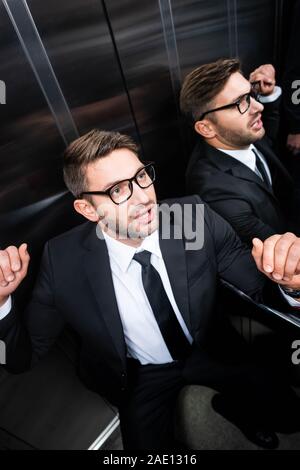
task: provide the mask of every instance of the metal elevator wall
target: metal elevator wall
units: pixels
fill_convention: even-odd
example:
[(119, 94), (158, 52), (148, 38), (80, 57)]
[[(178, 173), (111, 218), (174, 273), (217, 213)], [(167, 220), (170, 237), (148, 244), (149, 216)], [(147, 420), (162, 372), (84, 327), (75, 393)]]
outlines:
[[(1, 61), (0, 78), (5, 81), (7, 89), (7, 104), (1, 107), (0, 208), (2, 232), (1, 243), (17, 243), (23, 239), (31, 240), (36, 228), (29, 219), (39, 212), (39, 240), (51, 237), (51, 207), (57, 208), (66, 197), (61, 175), (61, 156), (66, 143), (94, 127), (119, 130), (132, 135), (140, 142), (142, 157), (156, 161), (158, 169), (157, 189), (160, 197), (176, 196), (184, 193), (183, 173), (190, 150), (187, 146), (185, 125), (179, 115), (177, 97), (182, 79), (188, 71), (197, 65), (224, 56), (240, 55), (246, 73), (259, 64), (273, 60), (276, 54), (274, 34), (276, 2), (269, 0), (258, 1), (240, 0), (150, 0), (143, 2), (136, 0), (76, 0), (67, 2), (30, 0), (4, 0), (0, 7), (1, 45)], [(57, 223), (54, 232), (63, 230), (70, 222), (63, 217), (61, 223)], [(41, 222), (40, 211), (47, 212), (48, 222)]]
[[(26, 298), (34, 278), (43, 244), (49, 238), (82, 221), (72, 210), (72, 199), (66, 192), (61, 173), (62, 153), (67, 143), (94, 127), (117, 130), (132, 135), (140, 144), (142, 158), (156, 162), (158, 176), (157, 189), (160, 198), (184, 195), (184, 172), (192, 142), (178, 109), (178, 94), (182, 78), (195, 66), (221, 57), (240, 56), (246, 73), (262, 63), (278, 61), (282, 0), (67, 0), (63, 2), (56, 0), (2, 0), (0, 4), (0, 18), (1, 52), (0, 79), (6, 83), (6, 104), (0, 106), (0, 248), (27, 241), (32, 258), (32, 269), (19, 294), (21, 301)], [(1, 421), (1, 409), (5, 404), (4, 385), (0, 392), (0, 428), (30, 443), (33, 447), (46, 448), (50, 445), (46, 435), (41, 442), (25, 428), (17, 428), (14, 419)], [(57, 443), (52, 435), (51, 448), (61, 448), (62, 442), (57, 431)], [(15, 407), (21, 407), (22, 400), (11, 394), (9, 400), (14, 401)], [(30, 419), (37, 420), (41, 411), (37, 408)], [(5, 373), (5, 383), (9, 384), (12, 379)], [(86, 446), (89, 437), (81, 445)]]

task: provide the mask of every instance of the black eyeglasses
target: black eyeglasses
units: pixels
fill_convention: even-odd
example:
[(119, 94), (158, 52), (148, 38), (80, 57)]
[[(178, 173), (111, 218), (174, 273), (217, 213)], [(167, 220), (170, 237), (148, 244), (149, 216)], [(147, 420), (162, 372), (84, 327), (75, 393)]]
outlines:
[(109, 196), (114, 203), (118, 205), (123, 203), (129, 199), (132, 195), (133, 191), (133, 180), (140, 188), (145, 189), (149, 187), (154, 183), (155, 179), (155, 170), (152, 162), (146, 165), (142, 168), (138, 170), (136, 174), (131, 178), (117, 182), (105, 191), (86, 191), (81, 193), (79, 197), (81, 198), (84, 194), (97, 195), (104, 195)]
[(234, 102), (233, 103), (216, 108), (207, 111), (202, 114), (198, 120), (200, 121), (209, 113), (210, 113), (221, 110), (228, 109), (235, 107), (237, 107), (237, 108), (240, 113), (240, 114), (244, 114), (249, 109), (250, 105), (251, 98), (256, 99), (254, 100), (259, 101), (260, 89), (260, 82), (259, 81), (251, 83), (251, 88), (250, 92), (243, 95)]

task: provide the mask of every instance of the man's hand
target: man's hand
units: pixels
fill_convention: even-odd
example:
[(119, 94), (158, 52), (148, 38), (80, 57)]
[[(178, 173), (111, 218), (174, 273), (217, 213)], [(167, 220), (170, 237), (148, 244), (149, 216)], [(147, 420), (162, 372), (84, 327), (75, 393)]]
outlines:
[(23, 243), (19, 248), (12, 246), (9, 247), (4, 250), (0, 250), (0, 307), (5, 303), (9, 295), (15, 291), (26, 275), (27, 273), (30, 257), (27, 250), (27, 244)]
[(252, 255), (256, 263), (258, 270), (265, 274), (268, 278), (277, 283), (293, 289), (300, 289), (300, 238), (296, 237), (293, 233), (288, 232), (282, 235), (274, 235), (270, 237), (263, 242), (257, 238), (252, 239), (253, 244)]
[(260, 82), (260, 94), (266, 96), (272, 94), (274, 90), (276, 82), (275, 79), (275, 71), (274, 67), (270, 64), (264, 64), (259, 67), (252, 72), (249, 77), (250, 83), (256, 82)]
[(291, 151), (293, 155), (300, 155), (300, 134), (289, 134), (287, 138), (287, 148)]

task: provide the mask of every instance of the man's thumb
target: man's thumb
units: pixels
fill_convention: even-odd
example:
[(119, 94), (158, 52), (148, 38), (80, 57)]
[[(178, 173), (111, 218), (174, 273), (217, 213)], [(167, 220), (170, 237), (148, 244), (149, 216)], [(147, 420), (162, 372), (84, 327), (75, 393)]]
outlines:
[(28, 257), (29, 254), (27, 249), (27, 245), (28, 244), (24, 243), (19, 247), (19, 254), (22, 260), (23, 260)]
[(253, 247), (252, 251), (253, 255), (259, 256), (262, 253), (263, 249), (263, 243), (260, 239), (256, 238), (253, 238), (252, 243), (253, 243)]

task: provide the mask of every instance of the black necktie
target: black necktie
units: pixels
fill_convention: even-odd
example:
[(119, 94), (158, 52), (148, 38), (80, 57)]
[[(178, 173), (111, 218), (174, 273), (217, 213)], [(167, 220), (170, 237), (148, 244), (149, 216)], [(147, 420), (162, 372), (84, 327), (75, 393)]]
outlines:
[(253, 148), (252, 150), (256, 159), (256, 167), (260, 174), (263, 180), (269, 188), (270, 186), (271, 188), (271, 183), (266, 171), (265, 167), (262, 161)]
[(142, 265), (142, 277), (143, 285), (153, 312), (165, 342), (173, 359), (182, 359), (187, 357), (191, 347), (180, 325), (170, 302), (164, 288), (159, 274), (150, 262), (151, 253), (145, 250), (135, 254), (133, 258)]

